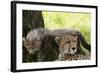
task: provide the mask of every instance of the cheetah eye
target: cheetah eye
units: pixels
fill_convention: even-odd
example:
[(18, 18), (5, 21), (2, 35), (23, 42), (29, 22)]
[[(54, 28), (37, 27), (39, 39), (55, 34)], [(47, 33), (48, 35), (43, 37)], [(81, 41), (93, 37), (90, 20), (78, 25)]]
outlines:
[(74, 42), (77, 42), (75, 39)]

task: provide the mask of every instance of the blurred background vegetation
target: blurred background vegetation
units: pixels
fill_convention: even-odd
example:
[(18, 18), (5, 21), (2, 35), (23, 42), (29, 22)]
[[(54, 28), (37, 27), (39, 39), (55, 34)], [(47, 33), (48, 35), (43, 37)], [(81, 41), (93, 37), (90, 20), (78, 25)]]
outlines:
[(44, 20), (45, 28), (52, 29), (61, 29), (66, 28), (71, 29), (75, 29), (80, 31), (86, 39), (86, 40), (90, 45), (91, 43), (90, 44), (90, 39), (91, 35), (90, 37), (91, 31), (91, 14), (89, 13), (80, 13), (66, 12), (50, 12), (44, 11), (42, 12)]

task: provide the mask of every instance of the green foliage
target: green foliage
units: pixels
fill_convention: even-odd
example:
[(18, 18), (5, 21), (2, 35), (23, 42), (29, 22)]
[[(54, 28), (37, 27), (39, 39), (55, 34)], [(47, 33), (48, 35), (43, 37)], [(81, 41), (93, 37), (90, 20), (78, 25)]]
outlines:
[(48, 12), (44, 11), (46, 12), (42, 12), (44, 20), (45, 28), (52, 29), (61, 29), (66, 28), (71, 29), (69, 28), (74, 29), (76, 29), (80, 31), (84, 36), (88, 42), (89, 43), (90, 43), (90, 39), (91, 35), (90, 37), (91, 32), (90, 34), (91, 30), (91, 14), (87, 13), (79, 13), (65, 12)]

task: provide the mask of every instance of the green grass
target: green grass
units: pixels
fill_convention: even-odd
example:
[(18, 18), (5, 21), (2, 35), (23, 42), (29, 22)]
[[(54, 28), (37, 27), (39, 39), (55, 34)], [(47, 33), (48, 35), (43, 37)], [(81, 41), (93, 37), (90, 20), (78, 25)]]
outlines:
[(64, 12), (42, 12), (44, 20), (45, 26), (45, 28), (52, 29), (60, 29), (67, 28), (76, 29), (80, 31), (84, 36), (86, 39), (88, 43), (90, 43), (90, 39), (91, 35), (90, 37), (91, 31), (91, 14), (87, 13), (78, 13)]

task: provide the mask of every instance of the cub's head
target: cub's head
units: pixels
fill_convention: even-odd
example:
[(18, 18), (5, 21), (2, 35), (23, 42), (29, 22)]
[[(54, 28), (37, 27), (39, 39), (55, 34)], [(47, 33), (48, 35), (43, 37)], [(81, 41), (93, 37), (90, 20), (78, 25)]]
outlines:
[(42, 41), (41, 40), (43, 36), (41, 36), (41, 33), (37, 30), (33, 30), (31, 31), (27, 34), (26, 38), (23, 38), (23, 44), (25, 48), (26, 48), (29, 53), (30, 54), (34, 54), (35, 52), (40, 50), (40, 48)]
[(60, 53), (65, 54), (75, 54), (77, 51), (77, 47), (78, 41), (77, 43), (78, 38), (77, 40), (78, 37), (74, 35), (69, 34), (62, 36), (58, 37), (58, 35), (55, 39), (56, 41), (59, 45), (59, 47)]
[(25, 48), (26, 48), (29, 53), (29, 54), (33, 54), (37, 51), (39, 51), (41, 43), (40, 41), (34, 41), (36, 42), (32, 41), (31, 41), (27, 39), (23, 38), (23, 44)]

